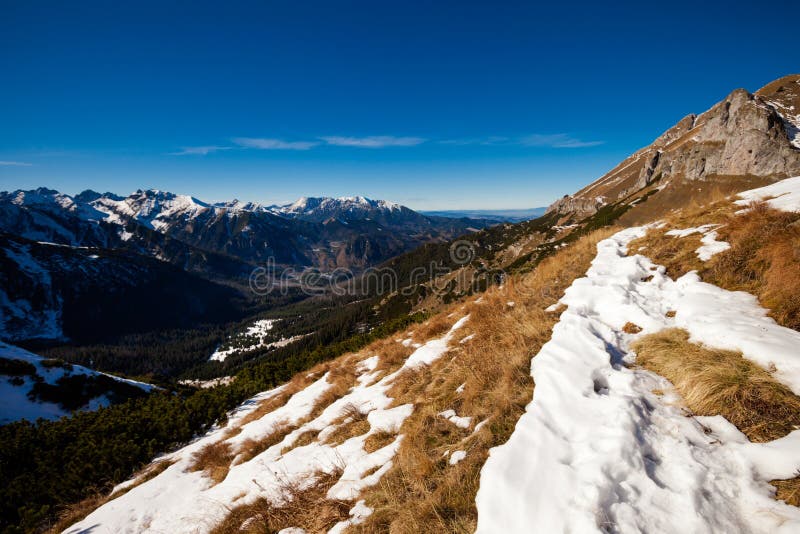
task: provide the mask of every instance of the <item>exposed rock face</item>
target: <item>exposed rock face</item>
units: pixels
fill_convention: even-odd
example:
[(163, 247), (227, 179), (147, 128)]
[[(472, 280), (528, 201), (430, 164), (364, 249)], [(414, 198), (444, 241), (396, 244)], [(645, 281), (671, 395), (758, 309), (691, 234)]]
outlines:
[(563, 197), (547, 210), (576, 219), (595, 213), (603, 205), (621, 200), (655, 182), (666, 188), (688, 181), (715, 182), (734, 176), (745, 176), (776, 180), (800, 173), (800, 75), (791, 75), (771, 83), (753, 95), (739, 88), (700, 116), (689, 115), (665, 132), (650, 145), (636, 152), (603, 177), (571, 196)]
[(582, 216), (590, 215), (595, 212), (604, 204), (602, 197), (588, 198), (584, 198), (566, 195), (547, 208), (547, 213), (556, 212), (560, 214), (576, 214)]

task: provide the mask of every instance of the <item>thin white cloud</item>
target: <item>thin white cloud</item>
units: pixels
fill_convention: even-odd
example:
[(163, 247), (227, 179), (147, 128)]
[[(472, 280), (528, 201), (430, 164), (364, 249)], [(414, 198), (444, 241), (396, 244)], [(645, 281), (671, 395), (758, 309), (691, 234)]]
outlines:
[(188, 155), (205, 155), (219, 151), (228, 150), (232, 147), (220, 146), (192, 146), (188, 147), (183, 147), (178, 151), (169, 153), (169, 155), (181, 156)]
[(499, 145), (506, 145), (515, 143), (510, 138), (503, 136), (487, 136), (489, 137), (473, 138), (447, 139), (439, 141), (440, 144), (457, 146), (480, 145), (490, 146)]
[(565, 148), (580, 148), (596, 146), (605, 143), (602, 141), (584, 141), (565, 133), (557, 134), (533, 134), (525, 137), (520, 140), (520, 144), (525, 146), (538, 147)]
[(258, 138), (238, 137), (231, 140), (238, 145), (247, 148), (253, 148), (265, 150), (307, 150), (320, 144), (314, 141), (287, 141), (279, 139), (269, 138)]
[(426, 139), (418, 137), (373, 136), (361, 137), (333, 136), (328, 136), (319, 138), (329, 145), (350, 147), (367, 148), (377, 148), (403, 146), (414, 146), (425, 142)]
[(0, 166), (32, 166), (33, 164), (25, 162), (15, 161), (0, 161)]

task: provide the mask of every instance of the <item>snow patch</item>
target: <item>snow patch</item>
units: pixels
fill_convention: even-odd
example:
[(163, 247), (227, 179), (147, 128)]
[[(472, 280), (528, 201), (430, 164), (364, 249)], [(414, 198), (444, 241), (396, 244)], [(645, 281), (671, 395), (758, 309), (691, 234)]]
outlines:
[(776, 182), (767, 186), (742, 192), (737, 195), (741, 199), (734, 202), (738, 205), (745, 206), (752, 202), (765, 200), (768, 205), (773, 208), (781, 211), (796, 212), (800, 212), (800, 177), (793, 177)]
[(458, 450), (453, 452), (450, 456), (448, 461), (451, 466), (458, 463), (466, 457), (466, 451), (462, 450)]
[(455, 410), (449, 409), (438, 413), (439, 416), (443, 417), (452, 423), (460, 428), (466, 429), (471, 425), (472, 417), (463, 417), (457, 416)]
[[(272, 349), (286, 346), (304, 337), (303, 335), (298, 335), (287, 338), (281, 338), (275, 341), (267, 341), (268, 334), (279, 320), (275, 319), (264, 319), (262, 320), (257, 320), (244, 331), (234, 336), (226, 344), (227, 348), (223, 349), (219, 346), (209, 358), (210, 361), (224, 361), (229, 355), (260, 349)], [(248, 345), (242, 344), (251, 341)]]
[(678, 238), (682, 238), (697, 233), (705, 234), (705, 233), (719, 225), (707, 224), (697, 227), (692, 227), (684, 229), (675, 229), (665, 232), (665, 235), (673, 236)]
[(701, 238), (702, 245), (695, 251), (701, 261), (708, 261), (716, 254), (722, 252), (731, 248), (730, 243), (723, 241), (719, 241), (716, 239), (717, 235), (717, 231), (710, 231)]

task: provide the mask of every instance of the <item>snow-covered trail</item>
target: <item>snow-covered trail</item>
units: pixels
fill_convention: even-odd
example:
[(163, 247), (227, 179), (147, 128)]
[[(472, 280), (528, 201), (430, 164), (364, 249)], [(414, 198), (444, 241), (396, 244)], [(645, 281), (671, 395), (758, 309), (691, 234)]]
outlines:
[[(764, 366), (775, 365), (775, 377), (800, 394), (800, 334), (775, 324), (750, 294), (727, 291), (703, 282), (692, 272), (674, 281), (642, 255), (626, 256), (627, 243), (647, 232), (645, 227), (627, 229), (598, 244), (598, 253), (586, 277), (574, 281), (562, 300), (567, 306), (549, 341), (532, 360), (535, 395), (507, 443), (492, 450), (482, 470), (477, 500), (479, 533), (642, 532), (800, 532), (800, 510), (773, 499), (767, 480), (792, 477), (800, 467), (800, 430), (770, 444), (752, 444), (722, 416), (691, 418), (675, 403), (678, 399), (668, 381), (646, 370), (629, 368), (622, 364), (634, 360), (627, 347), (633, 338), (669, 327), (688, 329), (692, 340), (716, 347), (741, 350), (744, 356)], [(629, 321), (643, 328), (641, 334), (625, 334), (622, 327)], [(662, 398), (652, 393), (655, 388), (668, 392)], [(668, 311), (677, 311), (675, 318), (666, 317)]]

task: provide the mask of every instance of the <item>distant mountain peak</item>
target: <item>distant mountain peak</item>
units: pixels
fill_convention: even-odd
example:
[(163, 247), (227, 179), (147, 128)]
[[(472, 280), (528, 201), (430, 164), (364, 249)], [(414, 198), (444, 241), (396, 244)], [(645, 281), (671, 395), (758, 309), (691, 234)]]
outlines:
[(294, 217), (310, 217), (320, 221), (330, 218), (345, 215), (363, 215), (374, 212), (383, 212), (402, 211), (403, 207), (395, 202), (383, 200), (373, 200), (363, 196), (344, 196), (339, 198), (329, 197), (302, 197), (293, 203), (271, 207), (271, 211), (280, 215)]

